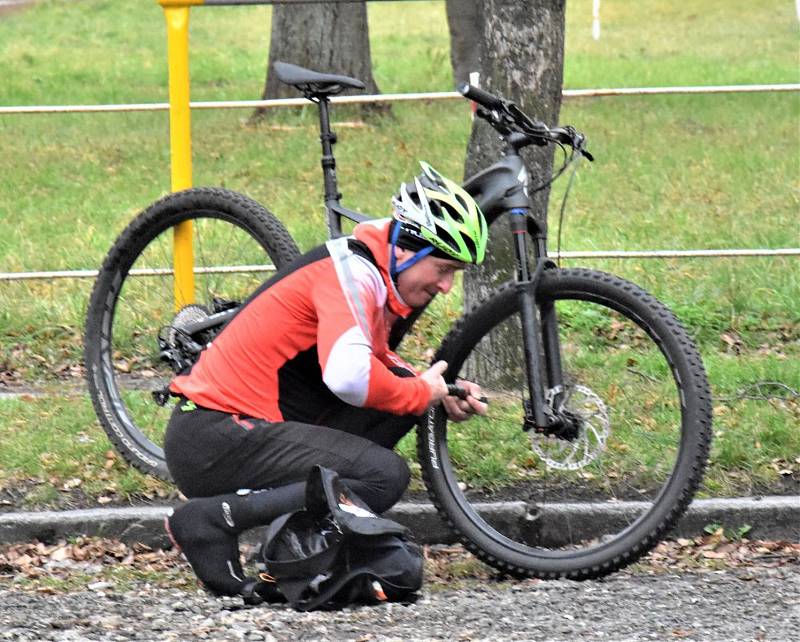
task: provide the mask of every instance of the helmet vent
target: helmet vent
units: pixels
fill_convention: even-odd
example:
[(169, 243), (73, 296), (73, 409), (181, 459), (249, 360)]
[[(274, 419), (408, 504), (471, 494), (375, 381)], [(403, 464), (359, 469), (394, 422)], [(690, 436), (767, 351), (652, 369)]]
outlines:
[[(452, 219), (458, 223), (464, 223), (464, 219), (461, 213), (456, 209), (448, 205), (443, 203), (442, 208), (446, 210), (448, 214)], [(463, 201), (457, 195), (456, 197), (460, 204)], [(462, 205), (462, 207), (467, 208)]]
[(398, 195), (393, 202), (395, 206), (394, 216), (404, 232), (397, 242), (405, 242), (407, 237), (413, 236), (417, 242), (425, 242), (441, 251), (445, 256), (467, 263), (478, 263), (483, 260), (487, 237), (487, 225), (480, 208), (471, 195), (456, 183), (445, 178), (426, 163), (420, 162), (423, 172), (411, 182), (402, 184)]

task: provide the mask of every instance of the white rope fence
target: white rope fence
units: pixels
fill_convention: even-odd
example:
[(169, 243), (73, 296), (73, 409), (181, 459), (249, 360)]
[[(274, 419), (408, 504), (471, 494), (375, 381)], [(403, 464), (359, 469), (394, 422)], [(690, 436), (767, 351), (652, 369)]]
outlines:
[[(564, 251), (552, 257), (566, 259), (645, 259), (800, 256), (800, 248), (784, 248), (770, 249), (756, 248), (750, 249), (652, 250), (630, 251)], [(800, 84), (764, 84), (758, 85), (691, 86), (626, 88), (577, 89), (563, 91), (563, 98), (606, 97), (642, 95), (748, 93), (800, 91)], [(169, 103), (138, 103), (133, 104), (9, 106), (0, 106), (0, 114), (140, 112), (169, 110)], [(459, 92), (427, 92), (423, 93), (390, 94), (333, 97), (331, 102), (343, 104), (375, 103), (426, 100), (430, 101), (464, 99)], [(305, 106), (309, 102), (304, 98), (289, 99), (191, 102), (190, 107), (194, 109), (249, 109)], [(98, 270), (63, 270), (28, 272), (0, 272), (0, 282), (17, 281), (70, 279), (95, 279), (98, 274)], [(246, 265), (195, 268), (195, 273), (267, 272), (276, 269), (271, 265)], [(163, 276), (172, 274), (172, 269), (133, 270), (130, 274), (138, 276)]]
[[(0, 281), (74, 279), (94, 279), (99, 275), (99, 270), (65, 270), (61, 271), (15, 272), (0, 272)], [(246, 273), (268, 272), (275, 271), (276, 267), (270, 264), (258, 265), (223, 266), (207, 267), (194, 267), (193, 272), (197, 274)], [(129, 272), (130, 276), (145, 277), (157, 277), (173, 275), (173, 268), (144, 268), (142, 269), (134, 269)]]
[[(563, 90), (562, 95), (565, 99), (575, 98), (628, 96), (640, 95), (701, 94), (787, 92), (800, 91), (800, 84), (756, 84), (750, 85), (692, 86), (623, 88), (607, 88)], [(0, 114), (75, 113), (169, 111), (169, 103), (134, 103), (132, 104), (76, 105), (0, 106)], [(459, 92), (423, 92), (415, 93), (348, 96), (334, 96), (330, 102), (337, 104), (360, 104), (428, 100), (426, 101), (464, 99)], [(194, 109), (246, 109), (308, 106), (309, 102), (304, 98), (289, 98), (285, 99), (222, 101), (190, 101), (190, 107)]]
[[(550, 256), (554, 259), (658, 259), (681, 258), (715, 258), (800, 256), (800, 248), (782, 248), (778, 249), (720, 249), (686, 250), (596, 251), (564, 251)], [(94, 279), (99, 275), (99, 270), (65, 270), (61, 271), (15, 272), (0, 272), (0, 282), (8, 281), (54, 280), (59, 279)], [(194, 274), (245, 273), (271, 272), (276, 269), (273, 264), (257, 265), (226, 266), (210, 267), (195, 267)], [(174, 272), (171, 268), (143, 269), (131, 270), (131, 276), (145, 277), (168, 276)]]

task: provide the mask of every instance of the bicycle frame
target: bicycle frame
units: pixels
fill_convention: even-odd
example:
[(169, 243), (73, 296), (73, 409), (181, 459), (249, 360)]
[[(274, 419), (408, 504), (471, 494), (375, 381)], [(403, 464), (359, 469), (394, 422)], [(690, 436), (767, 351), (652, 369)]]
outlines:
[[(523, 339), (528, 377), (530, 408), (526, 408), (525, 430), (533, 428), (540, 432), (553, 432), (564, 426), (565, 418), (557, 410), (563, 389), (563, 378), (556, 311), (552, 304), (539, 305), (535, 295), (538, 281), (544, 270), (556, 267), (548, 257), (546, 229), (531, 214), (532, 202), (527, 192), (528, 174), (518, 151), (523, 141), (511, 135), (506, 140), (507, 145), (501, 160), (470, 178), (464, 184), (464, 189), (475, 198), (482, 210), (489, 226), (501, 216), (508, 214), (514, 245), (516, 268), (516, 285), (520, 303)], [(330, 130), (329, 101), (326, 96), (309, 97), (319, 106), (320, 134), (325, 202), (329, 238), (343, 236), (342, 218), (358, 223), (373, 218), (341, 206), (333, 147), (337, 140), (336, 134)], [(235, 314), (235, 310), (226, 310), (212, 315), (201, 321), (187, 325), (185, 329), (190, 335), (227, 322)], [(394, 349), (424, 311), (424, 307), (414, 311), (408, 318), (399, 320), (391, 331), (389, 346)], [(528, 260), (529, 236), (533, 241), (534, 268), (532, 274)], [(544, 362), (540, 354), (540, 336)]]
[[(502, 160), (466, 180), (464, 187), (478, 202), (490, 226), (499, 216), (508, 215), (515, 253), (517, 294), (520, 300), (521, 320), (528, 379), (527, 383), (532, 407), (527, 410), (526, 429), (534, 428), (541, 431), (549, 431), (561, 425), (562, 421), (554, 410), (560, 398), (563, 381), (556, 311), (552, 304), (542, 306), (537, 303), (535, 295), (538, 281), (545, 270), (556, 266), (548, 257), (546, 228), (531, 215), (532, 203), (526, 189), (528, 174), (513, 137), (508, 137)], [(529, 238), (533, 240), (534, 269), (532, 274), (528, 260)], [(545, 359), (543, 364), (539, 348), (540, 336)]]
[(307, 97), (313, 102), (317, 104), (319, 109), (320, 137), (322, 148), (322, 156), (321, 163), (323, 171), (324, 187), (324, 202), (327, 214), (327, 222), (329, 235), (331, 239), (342, 236), (342, 217), (357, 223), (371, 219), (370, 217), (342, 206), (340, 202), (342, 195), (338, 189), (338, 182), (335, 169), (336, 164), (332, 146), (337, 142), (336, 134), (330, 130), (329, 100), (325, 95), (317, 97)]
[[(528, 377), (528, 389), (532, 407), (526, 411), (525, 429), (535, 428), (540, 431), (550, 431), (563, 425), (563, 419), (555, 412), (562, 390), (563, 379), (556, 312), (553, 305), (537, 306), (535, 294), (538, 280), (544, 270), (555, 266), (547, 256), (547, 231), (531, 214), (531, 200), (526, 190), (528, 180), (527, 171), (518, 151), (523, 140), (510, 135), (506, 140), (506, 147), (503, 158), (493, 165), (468, 179), (463, 186), (478, 202), (490, 226), (501, 215), (508, 214), (514, 242), (517, 290), (520, 301), (523, 337)], [(372, 218), (341, 206), (333, 147), (338, 139), (330, 127), (329, 99), (325, 96), (309, 98), (318, 105), (325, 205), (330, 239), (342, 236), (342, 217), (357, 223)], [(409, 318), (396, 325), (390, 336), (390, 345), (394, 349), (425, 308), (414, 312)], [(535, 266), (532, 275), (528, 261), (528, 235), (534, 240), (533, 251)], [(540, 336), (545, 359), (542, 364), (539, 347)]]

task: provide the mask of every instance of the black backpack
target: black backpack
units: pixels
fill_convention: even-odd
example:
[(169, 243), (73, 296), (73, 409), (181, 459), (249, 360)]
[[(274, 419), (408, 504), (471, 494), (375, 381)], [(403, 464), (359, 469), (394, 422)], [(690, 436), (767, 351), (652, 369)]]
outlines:
[(293, 607), (301, 611), (338, 608), (351, 604), (373, 604), (386, 601), (411, 603), (416, 599), (415, 592), (421, 588), (423, 577), (423, 558), (418, 546), (408, 539), (407, 529), (397, 522), (375, 515), (359, 497), (346, 488), (334, 471), (316, 465), (310, 473), (307, 484), (305, 509), (281, 516), (270, 525), (260, 553), (259, 568), (265, 581), (274, 581), (281, 593)]

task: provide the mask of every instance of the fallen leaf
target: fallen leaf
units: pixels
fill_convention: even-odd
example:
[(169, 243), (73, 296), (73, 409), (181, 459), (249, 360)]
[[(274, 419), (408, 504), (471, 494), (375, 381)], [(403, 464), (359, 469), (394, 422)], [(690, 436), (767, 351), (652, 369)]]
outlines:
[(51, 554), (50, 552), (49, 558), (54, 561), (63, 561), (70, 557), (70, 553), (67, 549), (67, 547), (62, 547), (55, 549)]
[(50, 586), (40, 586), (42, 587), (37, 587), (36, 591), (41, 594), (51, 595), (55, 595), (58, 592), (54, 587)]

